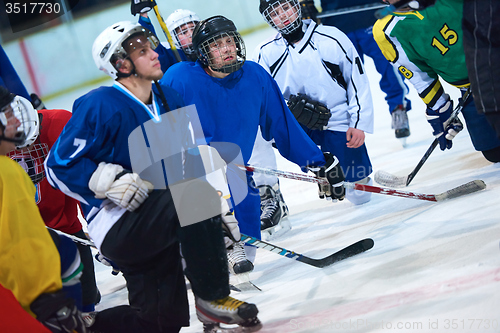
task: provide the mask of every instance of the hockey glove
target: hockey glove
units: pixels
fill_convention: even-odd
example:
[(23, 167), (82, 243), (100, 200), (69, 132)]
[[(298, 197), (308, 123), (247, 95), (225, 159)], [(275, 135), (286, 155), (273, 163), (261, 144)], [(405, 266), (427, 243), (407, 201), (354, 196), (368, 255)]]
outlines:
[(463, 125), (460, 120), (456, 118), (450, 121), (448, 125), (444, 125), (447, 120), (449, 119), (453, 109), (453, 101), (449, 100), (437, 110), (433, 110), (428, 107), (426, 111), (426, 116), (427, 120), (433, 128), (433, 135), (438, 139), (440, 147), (443, 151), (452, 147), (452, 139), (463, 129)]
[(300, 0), (300, 4), (302, 16), (303, 19), (311, 19), (316, 22), (319, 23), (317, 19), (318, 10), (317, 9), (314, 4), (314, 0)]
[(131, 212), (135, 210), (148, 198), (149, 194), (154, 188), (153, 184), (140, 178), (138, 174), (125, 171), (117, 175), (115, 180), (111, 185), (108, 191), (106, 191), (106, 197), (119, 206), (126, 209)]
[(94, 192), (97, 199), (106, 199), (106, 192), (110, 188), (112, 183), (114, 182), (117, 175), (124, 170), (122, 166), (116, 164), (101, 162), (90, 178), (88, 186)]
[(299, 123), (305, 126), (310, 129), (315, 130), (321, 130), (325, 129), (331, 114), (330, 110), (323, 104), (319, 102), (315, 101), (311, 99), (306, 95), (300, 93), (297, 95), (290, 95), (289, 99), (287, 103), (289, 108), (296, 119)]
[(120, 272), (120, 268), (111, 260), (107, 258), (100, 253), (95, 254), (95, 258), (96, 260), (104, 265), (112, 268), (112, 275), (118, 275)]
[(58, 333), (69, 332), (86, 333), (87, 331), (83, 321), (81, 312), (77, 308), (73, 299), (66, 297), (64, 292), (61, 290), (54, 293), (46, 293), (42, 294), (32, 302), (30, 308), (40, 322), (54, 333)]
[(131, 0), (131, 12), (134, 16), (137, 14), (146, 13), (150, 11), (157, 5), (155, 1), (156, 0)]
[(319, 184), (319, 195), (320, 199), (325, 199), (323, 198), (338, 200), (343, 200), (345, 196), (345, 192), (344, 183), (345, 177), (337, 157), (326, 151), (324, 154), (325, 161), (325, 165), (320, 167), (313, 167), (309, 166), (308, 169), (314, 173), (317, 177), (322, 178), (326, 178), (330, 184), (328, 185)]

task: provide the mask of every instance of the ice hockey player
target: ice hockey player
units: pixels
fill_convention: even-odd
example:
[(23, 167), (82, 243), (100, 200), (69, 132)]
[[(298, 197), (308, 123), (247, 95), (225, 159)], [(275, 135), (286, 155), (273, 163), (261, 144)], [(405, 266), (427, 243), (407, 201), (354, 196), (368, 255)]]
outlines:
[[(52, 332), (70, 332), (85, 333), (86, 329), (81, 318), (81, 314), (77, 307), (77, 302), (81, 307), (81, 290), (79, 285), (80, 261), (77, 249), (70, 239), (63, 244), (64, 240), (54, 239), (60, 249), (61, 256), (42, 219), (35, 202), (35, 188), (31, 180), (21, 166), (5, 155), (15, 149), (16, 145), (23, 145), (27, 135), (38, 120), (35, 112), (27, 112), (33, 106), (23, 97), (24, 102), (0, 85), (0, 205), (2, 209), (0, 217), (0, 284), (11, 292), (24, 310), (39, 321)], [(70, 298), (68, 293), (77, 298)], [(7, 325), (3, 322), (0, 326)]]
[[(221, 323), (240, 325), (257, 331), (261, 325), (256, 316), (258, 311), (255, 305), (240, 301), (229, 296), (229, 277), (222, 229), (221, 200), (212, 186), (196, 178), (191, 181), (182, 178), (190, 148), (194, 147), (189, 121), (184, 112), (176, 110), (184, 106), (184, 102), (172, 88), (157, 82), (163, 75), (155, 48), (159, 42), (150, 31), (133, 22), (118, 22), (105, 29), (94, 41), (92, 53), (96, 66), (115, 80), (114, 86), (95, 89), (75, 101), (72, 115), (46, 160), (47, 178), (52, 185), (80, 201), (87, 217), (89, 234), (103, 256), (110, 259), (119, 266), (127, 282), (130, 305), (119, 306), (91, 314), (88, 324), (93, 332), (132, 332), (136, 333), (179, 332), (182, 326), (189, 326), (189, 309), (184, 274), (189, 278), (195, 298), (198, 317), (210, 328), (217, 327)], [(189, 223), (183, 223), (185, 214), (209, 216)], [(183, 270), (179, 248), (180, 243), (186, 264)], [(154, 177), (160, 177), (163, 185)], [(175, 176), (181, 177), (177, 183)]]
[[(45, 169), (43, 164), (48, 152), (55, 142), (71, 115), (70, 111), (56, 109), (50, 110), (43, 109), (38, 112), (25, 103), (24, 103), (34, 118), (38, 117), (37, 122), (31, 127), (24, 144), (17, 147), (7, 155), (22, 166), (31, 178), (36, 188), (36, 202), (43, 220), (48, 227), (70, 234), (83, 239), (87, 239), (78, 216), (78, 210), (79, 204), (77, 200), (66, 195), (60, 191), (55, 189), (50, 185), (45, 177)], [(95, 304), (99, 302), (100, 298), (96, 283), (92, 253), (88, 246), (76, 243), (84, 269), (80, 278), (82, 289), (82, 298), (83, 306), (82, 311), (87, 312), (93, 311)], [(19, 100), (29, 101), (19, 96)]]
[[(274, 140), (277, 148), (284, 157), (304, 168), (308, 167), (319, 175), (327, 178), (331, 185), (321, 188), (323, 195), (336, 199), (343, 199), (345, 191), (343, 184), (343, 175), (339, 167), (337, 158), (328, 153), (324, 155), (303, 131), (290, 112), (276, 83), (258, 64), (246, 60), (245, 45), (233, 22), (222, 16), (214, 16), (198, 23), (193, 34), (193, 44), (198, 56), (197, 62), (185, 62), (174, 65), (165, 74), (161, 82), (177, 90), (187, 103), (196, 105), (202, 127), (209, 144), (214, 145), (219, 142), (236, 144), (241, 151), (244, 163), (248, 163), (259, 128), (265, 141)], [(228, 182), (233, 194), (243, 191), (249, 192), (235, 208), (235, 213), (242, 233), (259, 238), (261, 229), (258, 189), (253, 186), (252, 173), (247, 173), (245, 184)], [(222, 157), (227, 162), (232, 160), (232, 154), (218, 149)], [(232, 173), (231, 166), (228, 162), (228, 174)]]
[(497, 79), (500, 75), (500, 70), (498, 66), (494, 65), (497, 59), (500, 59), (500, 22), (496, 16), (500, 11), (500, 2), (492, 0), (488, 1), (480, 0), (465, 0), (463, 12), (464, 14), (462, 25), (464, 33), (464, 45), (466, 61), (469, 77), (471, 81), (471, 88), (476, 104), (478, 111), (485, 114), (486, 118), (495, 130), (499, 139), (500, 137), (500, 81)]
[[(330, 152), (338, 157), (347, 181), (369, 184), (372, 168), (365, 144), (365, 132), (373, 133), (373, 108), (368, 79), (355, 48), (345, 34), (336, 28), (318, 25), (311, 19), (302, 20), (300, 7), (297, 0), (261, 0), (259, 10), (266, 22), (278, 31), (277, 35), (260, 44), (255, 51), (254, 59), (275, 79), (284, 96), (288, 101), (288, 106), (301, 126), (316, 144), (325, 152)], [(347, 190), (346, 198), (354, 204), (362, 204), (370, 200), (371, 193)]]
[[(288, 208), (281, 193), (278, 178), (274, 176), (262, 174), (254, 174), (253, 178), (259, 192), (261, 199), (261, 216), (260, 214), (262, 236), (269, 240), (283, 235), (286, 231), (290, 230), (291, 226), (286, 218), (288, 215)], [(166, 20), (167, 27), (175, 45), (182, 57), (186, 56), (189, 61), (197, 61), (197, 56), (192, 43), (192, 34), (195, 26), (200, 20), (197, 14), (189, 10), (183, 9), (176, 9)], [(259, 130), (255, 143), (254, 152), (248, 164), (267, 168), (277, 169), (275, 154), (272, 147), (272, 143), (264, 140)], [(243, 248), (241, 244), (237, 244), (235, 249), (228, 251), (230, 265), (233, 273), (236, 264), (237, 266), (236, 271), (242, 273), (253, 268), (242, 254)], [(148, 18), (147, 9), (143, 9), (140, 15), (139, 22), (141, 25), (153, 31), (153, 26)], [(164, 63), (170, 61), (161, 55), (168, 51), (161, 51), (159, 59), (162, 64), (162, 69), (171, 65), (165, 66)]]
[[(373, 61), (377, 72), (381, 75), (379, 83), (380, 88), (386, 95), (385, 99), (388, 105), (392, 120), (392, 128), (394, 129), (395, 137), (401, 140), (404, 146), (406, 143), (406, 139), (410, 134), (410, 127), (407, 112), (411, 110), (411, 101), (406, 97), (408, 90), (404, 78), (383, 55), (373, 37), (372, 28), (376, 20), (375, 13), (376, 9), (372, 9), (328, 17), (322, 18), (320, 23), (327, 25), (334, 26), (346, 34), (355, 46), (362, 62), (364, 57), (369, 56)], [(353, 0), (349, 1), (333, 0), (321, 0), (322, 11), (339, 10), (354, 6), (360, 6), (373, 4), (374, 0)]]
[[(399, 8), (396, 12), (377, 21), (373, 28), (374, 36), (385, 57), (412, 83), (427, 106), (426, 113), (427, 120), (433, 129), (433, 134), (439, 141), (440, 149), (444, 150), (452, 148), (452, 140), (463, 128), (461, 121), (457, 118), (444, 127), (453, 110), (453, 102), (440, 83), (439, 76), (448, 83), (460, 89), (464, 94), (470, 84), (465, 61), (462, 26), (463, 10), (463, 1), (457, 0), (439, 0), (434, 5), (418, 11), (411, 8), (412, 2)], [(500, 140), (484, 115), (478, 113), (471, 95), (462, 111), (473, 146), (477, 151), (481, 151), (485, 158), (491, 162), (500, 162)], [(396, 4), (396, 0), (389, 0), (389, 4)]]
[[(151, 21), (148, 16), (148, 12), (152, 10), (157, 3), (153, 0), (131, 0), (131, 12), (133, 16), (139, 14), (139, 18), (138, 23), (155, 34), (157, 37), (155, 30)], [(163, 72), (165, 72), (169, 67), (177, 62), (176, 56), (173, 50), (169, 48), (165, 47), (161, 44), (159, 44), (155, 51), (159, 55), (159, 59), (161, 66)], [(183, 51), (184, 50), (177, 49), (179, 55), (182, 61), (187, 61), (188, 59)]]

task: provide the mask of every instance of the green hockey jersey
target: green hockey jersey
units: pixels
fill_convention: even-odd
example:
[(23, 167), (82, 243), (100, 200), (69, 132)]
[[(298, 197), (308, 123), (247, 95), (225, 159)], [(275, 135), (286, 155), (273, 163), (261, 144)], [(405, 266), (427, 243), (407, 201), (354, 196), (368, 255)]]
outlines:
[(463, 0), (440, 0), (433, 6), (421, 11), (398, 12), (377, 21), (373, 28), (374, 37), (386, 58), (397, 66), (398, 70), (412, 83), (425, 103), (430, 107), (434, 107), (444, 92), (438, 78), (439, 76), (447, 82), (460, 88), (468, 86), (469, 83), (462, 40), (462, 26)]

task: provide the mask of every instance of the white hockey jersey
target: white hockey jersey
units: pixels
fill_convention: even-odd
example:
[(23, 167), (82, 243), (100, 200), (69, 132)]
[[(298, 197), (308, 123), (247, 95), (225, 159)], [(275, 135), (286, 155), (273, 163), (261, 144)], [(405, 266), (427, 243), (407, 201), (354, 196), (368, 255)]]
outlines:
[(346, 132), (349, 127), (356, 128), (368, 133), (373, 133), (373, 104), (368, 79), (361, 61), (354, 46), (346, 35), (335, 27), (318, 25), (311, 20), (304, 20), (303, 28), (305, 32), (303, 38), (294, 45), (290, 45), (279, 33), (272, 38), (260, 44), (255, 51), (253, 59), (265, 68), (277, 82), (285, 98), (288, 99), (290, 95), (300, 93), (305, 94), (314, 100), (325, 104), (331, 111), (332, 115), (329, 121), (327, 129), (332, 130)]

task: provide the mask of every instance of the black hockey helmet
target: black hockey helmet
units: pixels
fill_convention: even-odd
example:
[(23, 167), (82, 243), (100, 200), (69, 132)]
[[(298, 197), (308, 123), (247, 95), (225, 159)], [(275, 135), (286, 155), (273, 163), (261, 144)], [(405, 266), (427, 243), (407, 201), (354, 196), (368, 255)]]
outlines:
[[(224, 73), (231, 73), (240, 69), (244, 64), (246, 57), (246, 52), (243, 40), (238, 32), (236, 27), (232, 21), (223, 16), (218, 15), (209, 18), (202, 21), (198, 22), (193, 32), (192, 39), (193, 46), (196, 51), (198, 59), (203, 65), (211, 68), (212, 70)], [(231, 63), (224, 64), (223, 59), (219, 56), (210, 55), (215, 50), (221, 52), (223, 47), (218, 46), (216, 42), (225, 37), (230, 38), (231, 43), (234, 43), (236, 56)]]

